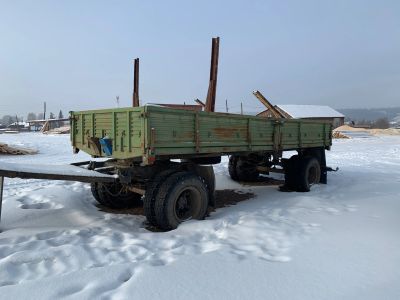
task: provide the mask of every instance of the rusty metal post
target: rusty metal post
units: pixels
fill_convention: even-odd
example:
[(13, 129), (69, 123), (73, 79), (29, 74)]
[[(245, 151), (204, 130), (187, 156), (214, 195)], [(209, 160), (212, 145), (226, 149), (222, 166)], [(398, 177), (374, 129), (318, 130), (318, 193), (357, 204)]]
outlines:
[(219, 37), (217, 37), (212, 39), (212, 49), (211, 58), (210, 77), (209, 86), (207, 95), (205, 111), (207, 111), (211, 112), (215, 111), (216, 90), (217, 84), (218, 65), (219, 53)]
[(134, 79), (133, 86), (134, 84), (133, 91), (133, 107), (138, 107), (139, 105), (139, 58), (136, 58), (134, 61)]

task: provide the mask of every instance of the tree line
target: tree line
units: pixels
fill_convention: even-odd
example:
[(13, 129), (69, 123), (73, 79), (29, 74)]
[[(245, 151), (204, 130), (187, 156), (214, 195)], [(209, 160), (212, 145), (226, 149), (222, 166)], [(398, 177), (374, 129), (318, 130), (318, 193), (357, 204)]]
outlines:
[[(5, 115), (0, 118), (0, 124), (5, 125), (3, 126), (8, 126), (13, 123), (18, 122), (23, 122), (24, 118), (20, 116), (16, 115), (12, 116), (13, 115)], [(26, 118), (25, 121), (39, 120), (43, 120), (44, 119), (44, 115), (45, 114), (41, 113), (36, 114), (36, 113), (32, 112), (28, 113)], [(57, 118), (54, 113), (50, 112), (48, 119), (63, 119), (64, 117), (62, 110), (60, 110)]]
[(354, 125), (362, 126), (366, 126), (375, 129), (386, 129), (390, 127), (390, 123), (388, 119), (389, 118), (383, 117), (385, 118), (379, 118), (373, 121), (367, 120), (360, 120), (353, 122), (356, 124)]

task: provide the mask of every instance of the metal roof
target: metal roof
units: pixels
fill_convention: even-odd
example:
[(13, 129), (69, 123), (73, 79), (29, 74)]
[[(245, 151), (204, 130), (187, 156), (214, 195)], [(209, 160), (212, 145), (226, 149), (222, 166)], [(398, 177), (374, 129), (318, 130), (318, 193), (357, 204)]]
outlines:
[(344, 117), (344, 115), (339, 112), (328, 106), (312, 105), (277, 105), (277, 107), (285, 112), (294, 118), (333, 118)]

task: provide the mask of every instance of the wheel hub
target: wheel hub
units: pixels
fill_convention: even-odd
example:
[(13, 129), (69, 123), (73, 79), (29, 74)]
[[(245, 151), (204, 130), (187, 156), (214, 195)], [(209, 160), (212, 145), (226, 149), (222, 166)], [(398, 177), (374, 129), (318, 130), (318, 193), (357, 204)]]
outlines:
[(177, 200), (176, 205), (175, 211), (178, 218), (183, 221), (188, 219), (193, 216), (190, 214), (192, 213), (191, 198), (191, 192), (187, 190), (182, 193)]

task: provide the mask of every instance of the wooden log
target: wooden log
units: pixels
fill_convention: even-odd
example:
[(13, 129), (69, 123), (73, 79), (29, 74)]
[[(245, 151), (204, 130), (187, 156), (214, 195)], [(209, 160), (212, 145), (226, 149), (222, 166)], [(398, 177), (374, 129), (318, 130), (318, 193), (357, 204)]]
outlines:
[(33, 149), (21, 148), (17, 147), (13, 147), (6, 144), (0, 144), (0, 154), (15, 155), (26, 155), (37, 154), (37, 151)]

